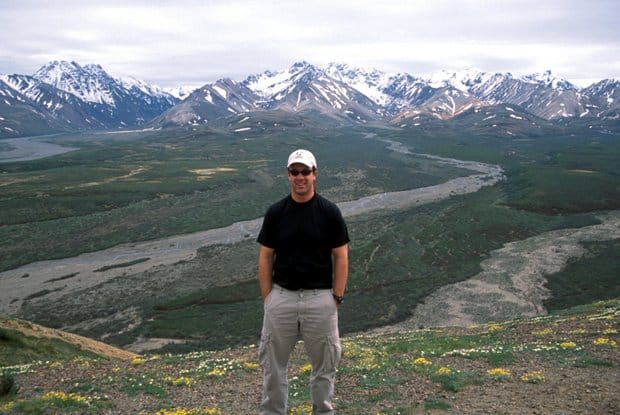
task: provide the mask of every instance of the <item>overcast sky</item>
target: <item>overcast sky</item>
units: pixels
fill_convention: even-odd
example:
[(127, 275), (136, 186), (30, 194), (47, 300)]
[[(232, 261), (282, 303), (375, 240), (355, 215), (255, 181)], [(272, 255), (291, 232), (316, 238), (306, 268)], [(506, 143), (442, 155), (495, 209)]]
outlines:
[(163, 87), (198, 86), (225, 77), (240, 80), (267, 70), (277, 71), (303, 60), (316, 65), (337, 62), (389, 72), (405, 72), (419, 77), (444, 69), (455, 70), (474, 68), (489, 72), (509, 72), (520, 75), (551, 70), (553, 74), (582, 86), (607, 78), (620, 78), (620, 0), (431, 0), (190, 0), (161, 1), (135, 0), (0, 0), (0, 74), (31, 74), (51, 60), (64, 60), (99, 64), (111, 75), (117, 77), (133, 76)]

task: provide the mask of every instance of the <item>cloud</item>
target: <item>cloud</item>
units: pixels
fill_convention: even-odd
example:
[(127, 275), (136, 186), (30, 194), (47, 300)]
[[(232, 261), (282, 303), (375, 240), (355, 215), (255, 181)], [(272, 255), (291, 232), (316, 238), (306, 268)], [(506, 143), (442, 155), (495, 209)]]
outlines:
[(539, 72), (549, 69), (572, 81), (620, 76), (620, 30), (615, 20), (620, 13), (620, 2), (613, 0), (569, 1), (553, 0), (477, 0), (447, 1), (396, 0), (387, 2), (364, 0), (228, 0), (181, 0), (170, 2), (108, 0), (104, 2), (67, 0), (63, 2), (24, 0), (5, 4), (0, 19), (0, 73), (32, 73), (50, 60), (74, 60), (82, 64), (98, 63), (115, 76), (133, 76), (166, 86), (185, 84), (200, 85), (224, 77), (237, 79), (266, 70), (281, 70), (296, 61), (306, 60), (312, 63), (342, 62), (394, 72), (408, 72), (414, 75), (445, 69), (475, 67), (486, 71), (524, 73)]

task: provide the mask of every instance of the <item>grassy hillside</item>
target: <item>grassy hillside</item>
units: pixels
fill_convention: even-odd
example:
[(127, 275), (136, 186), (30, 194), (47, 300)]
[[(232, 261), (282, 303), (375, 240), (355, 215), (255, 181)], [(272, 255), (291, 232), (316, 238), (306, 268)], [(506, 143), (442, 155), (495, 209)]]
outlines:
[[(590, 413), (616, 413), (620, 411), (617, 389), (620, 379), (618, 346), (620, 323), (620, 299), (570, 309), (543, 317), (462, 328), (441, 328), (395, 332), (387, 330), (343, 339), (343, 359), (338, 372), (335, 402), (339, 415), (378, 414), (459, 414)], [(75, 356), (51, 354), (25, 365), (1, 368), (3, 381), (10, 379), (16, 387), (0, 396), (0, 414), (87, 413), (114, 414), (231, 414), (240, 415), (256, 413), (260, 397), (261, 371), (258, 365), (256, 345), (237, 349), (135, 357), (130, 360), (79, 355)], [(309, 368), (303, 349), (300, 345), (294, 352), (289, 369), (290, 415), (311, 414), (308, 388)], [(75, 348), (84, 348), (82, 343), (73, 338)]]
[(116, 348), (104, 343), (70, 333), (45, 327), (34, 323), (21, 320), (11, 319), (0, 316), (0, 367), (28, 364), (34, 361), (55, 359), (68, 360), (76, 358), (95, 358), (132, 359), (136, 354)]

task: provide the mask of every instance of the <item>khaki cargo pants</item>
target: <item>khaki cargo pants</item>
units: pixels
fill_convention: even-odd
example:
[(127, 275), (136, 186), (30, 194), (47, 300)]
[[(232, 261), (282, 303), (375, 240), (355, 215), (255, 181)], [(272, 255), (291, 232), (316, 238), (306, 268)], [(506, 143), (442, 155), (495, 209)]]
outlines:
[(335, 414), (332, 406), (336, 369), (341, 357), (341, 349), (339, 337), (337, 307), (330, 290), (308, 290), (290, 291), (275, 284), (264, 303), (264, 318), (259, 351), (259, 360), (264, 372), (262, 401), (259, 415), (287, 415), (288, 387), (287, 371), (289, 358), (298, 340), (303, 340), (305, 349), (312, 366), (310, 381), (312, 400), (313, 414)]

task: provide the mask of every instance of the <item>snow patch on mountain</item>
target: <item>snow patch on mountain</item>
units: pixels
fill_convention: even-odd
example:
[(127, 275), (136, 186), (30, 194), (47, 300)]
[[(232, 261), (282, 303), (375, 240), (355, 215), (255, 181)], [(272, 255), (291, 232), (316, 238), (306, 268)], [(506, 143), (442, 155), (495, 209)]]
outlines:
[(184, 86), (175, 87), (167, 88), (163, 88), (164, 92), (180, 100), (187, 98), (191, 93), (200, 88), (199, 86), (192, 86), (186, 85)]

